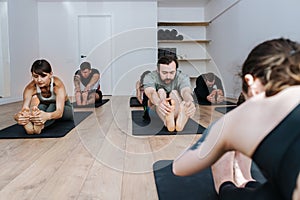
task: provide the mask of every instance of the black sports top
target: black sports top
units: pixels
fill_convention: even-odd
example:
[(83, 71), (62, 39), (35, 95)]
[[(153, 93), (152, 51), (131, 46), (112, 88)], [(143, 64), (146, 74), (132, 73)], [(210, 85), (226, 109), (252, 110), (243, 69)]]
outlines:
[(284, 120), (267, 135), (259, 145), (255, 151), (252, 158), (257, 164), (264, 175), (268, 180), (276, 189), (282, 196), (283, 199), (292, 199), (292, 194), (296, 184), (296, 180), (300, 170), (300, 103)]

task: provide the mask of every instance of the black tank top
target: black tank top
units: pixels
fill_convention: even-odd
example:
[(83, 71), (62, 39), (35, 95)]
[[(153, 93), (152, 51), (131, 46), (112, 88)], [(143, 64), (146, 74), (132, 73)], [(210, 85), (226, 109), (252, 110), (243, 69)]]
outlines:
[(269, 182), (277, 189), (284, 199), (292, 199), (292, 194), (296, 184), (296, 180), (299, 173), (300, 167), (300, 103), (284, 120), (267, 135), (259, 145), (255, 151), (253, 155), (253, 159), (259, 167), (262, 172)]

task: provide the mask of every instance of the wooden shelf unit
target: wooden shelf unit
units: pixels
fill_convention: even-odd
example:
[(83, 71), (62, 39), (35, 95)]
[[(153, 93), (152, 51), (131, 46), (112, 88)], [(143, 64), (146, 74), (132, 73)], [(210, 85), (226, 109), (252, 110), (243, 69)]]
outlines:
[(202, 61), (206, 62), (212, 60), (209, 58), (181, 58), (183, 59), (179, 58), (178, 57), (178, 61), (184, 61), (182, 62), (187, 61), (185, 62), (194, 61)]
[(158, 22), (158, 24), (156, 25), (161, 26), (208, 26), (209, 24), (209, 22)]
[(208, 43), (211, 41), (209, 40), (158, 40), (158, 43)]
[[(200, 50), (199, 55), (195, 54), (196, 51), (192, 52), (192, 49), (196, 49), (200, 47), (206, 49), (206, 45), (212, 41), (206, 39), (206, 35), (202, 38), (202, 34), (205, 29), (211, 23), (207, 22), (199, 22), (193, 21), (185, 22), (181, 21), (173, 22), (160, 21), (157, 24), (158, 31), (160, 28), (167, 29), (178, 29), (178, 34), (189, 35), (189, 31), (195, 31), (192, 38), (183, 38), (183, 40), (157, 40), (158, 48), (178, 48), (179, 51), (177, 51), (178, 62), (180, 62), (181, 70), (185, 73), (189, 75), (191, 82), (193, 88), (200, 72), (205, 71), (207, 62), (209, 62), (212, 60), (203, 54), (202, 50)], [(195, 34), (199, 32), (200, 36)], [(185, 56), (179, 56), (183, 54)]]

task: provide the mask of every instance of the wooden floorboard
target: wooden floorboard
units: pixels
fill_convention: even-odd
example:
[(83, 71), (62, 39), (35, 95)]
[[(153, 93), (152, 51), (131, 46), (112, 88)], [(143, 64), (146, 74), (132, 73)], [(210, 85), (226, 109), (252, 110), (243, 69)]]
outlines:
[[(79, 108), (74, 111), (92, 111), (93, 113), (71, 131), (63, 138), (19, 139), (0, 139), (0, 199), (20, 200), (25, 199), (42, 200), (59, 199), (66, 200), (70, 199), (87, 200), (113, 200), (117, 199), (132, 200), (138, 200), (142, 199), (153, 200), (158, 199), (152, 168), (153, 163), (159, 160), (174, 159), (185, 149), (199, 139), (201, 135), (137, 136), (132, 136), (132, 129), (131, 110), (142, 109), (129, 107), (129, 96), (109, 96), (110, 101), (99, 108)], [(197, 106), (197, 111), (193, 119), (205, 127), (213, 121), (219, 118), (222, 114), (215, 112), (213, 106)], [(14, 124), (13, 115), (22, 107), (20, 102), (0, 106), (0, 129)]]

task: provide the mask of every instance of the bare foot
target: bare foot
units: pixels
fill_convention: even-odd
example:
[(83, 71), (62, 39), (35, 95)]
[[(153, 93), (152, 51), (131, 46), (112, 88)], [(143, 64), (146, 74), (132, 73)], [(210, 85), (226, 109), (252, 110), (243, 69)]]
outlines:
[(185, 103), (186, 102), (182, 101), (179, 108), (179, 112), (178, 116), (176, 120), (176, 131), (182, 131), (184, 129), (185, 125), (187, 122), (189, 118), (186, 114), (186, 108)]
[(25, 126), (24, 124), (24, 128), (27, 134), (34, 134), (34, 128), (32, 123), (31, 122), (27, 123)]
[(175, 107), (175, 101), (171, 99), (170, 102), (171, 100), (171, 107), (172, 111), (168, 114), (167, 114), (165, 118), (166, 126), (168, 130), (168, 131), (173, 132), (175, 129), (175, 121), (174, 117)]
[[(33, 124), (29, 121), (25, 126), (24, 124), (24, 128), (27, 134), (34, 134), (34, 129)], [(21, 115), (25, 117), (29, 117), (30, 115), (30, 113), (28, 109), (24, 109), (24, 111), (23, 109)]]
[(41, 132), (44, 127), (44, 125), (33, 125), (34, 129), (34, 133), (36, 134), (40, 134)]
[(235, 152), (234, 168), (235, 182), (237, 183), (238, 187), (243, 187), (250, 181), (256, 181), (252, 178), (251, 171), (251, 166), (252, 160), (248, 157), (239, 152)]
[(225, 154), (215, 163), (211, 167), (212, 172), (213, 176), (215, 189), (218, 194), (219, 192), (220, 187), (224, 182), (228, 181), (232, 181), (230, 182), (234, 183), (234, 179), (233, 172), (234, 174), (233, 168), (234, 152), (228, 152)]
[[(33, 125), (34, 134), (40, 134), (43, 128), (44, 128), (44, 124), (40, 125), (34, 124)], [(38, 107), (36, 106), (32, 108), (32, 114), (33, 116), (37, 115), (40, 111)]]
[(234, 177), (235, 183), (236, 183), (238, 187), (242, 187), (248, 182), (244, 177), (242, 172), (236, 160), (234, 160)]

